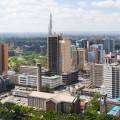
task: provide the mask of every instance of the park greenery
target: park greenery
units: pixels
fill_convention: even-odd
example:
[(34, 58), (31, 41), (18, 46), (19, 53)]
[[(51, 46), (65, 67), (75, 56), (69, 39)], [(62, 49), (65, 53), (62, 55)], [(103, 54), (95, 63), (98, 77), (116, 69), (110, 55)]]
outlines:
[(95, 96), (89, 104), (88, 108), (86, 109), (84, 113), (76, 114), (70, 113), (72, 114), (67, 114), (59, 113), (51, 111), (46, 111), (46, 112), (39, 109), (36, 109), (31, 107), (21, 106), (11, 103), (3, 103), (5, 104), (0, 103), (0, 119), (5, 120), (118, 120), (115, 117), (107, 115), (102, 114), (98, 114), (97, 110), (99, 109), (99, 103), (96, 96)]
[(35, 53), (31, 53), (33, 54), (25, 54), (17, 56), (11, 57), (10, 57), (8, 61), (9, 63), (9, 69), (14, 71), (19, 72), (19, 69), (20, 65), (36, 65), (37, 63), (41, 63), (43, 67), (47, 67), (47, 57), (45, 56), (40, 56), (42, 55)]

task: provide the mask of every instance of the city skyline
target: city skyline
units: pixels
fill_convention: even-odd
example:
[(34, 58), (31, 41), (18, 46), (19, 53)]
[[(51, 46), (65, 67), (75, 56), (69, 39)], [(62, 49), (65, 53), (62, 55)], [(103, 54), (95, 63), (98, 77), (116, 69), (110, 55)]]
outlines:
[(53, 17), (53, 31), (60, 32), (70, 32), (91, 31), (103, 31), (101, 32), (108, 31), (120, 31), (119, 25), (120, 23), (120, 19), (119, 21), (120, 15), (120, 0), (100, 0), (102, 1), (94, 0), (66, 0), (67, 1), (59, 0), (31, 0), (27, 1), (21, 0), (12, 0), (12, 2), (9, 0), (1, 0), (0, 2), (0, 6), (1, 10), (0, 15), (1, 19), (0, 20), (0, 32), (44, 32), (48, 33), (49, 16), (50, 12), (52, 13)]

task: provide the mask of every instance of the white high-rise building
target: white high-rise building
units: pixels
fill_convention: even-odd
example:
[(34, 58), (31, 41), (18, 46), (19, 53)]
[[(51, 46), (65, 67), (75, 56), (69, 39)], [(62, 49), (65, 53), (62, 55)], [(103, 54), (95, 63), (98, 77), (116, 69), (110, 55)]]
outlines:
[(104, 71), (103, 69), (104, 79), (104, 85), (106, 89), (106, 93), (108, 97), (112, 98), (116, 98), (120, 97), (120, 65), (104, 65)]

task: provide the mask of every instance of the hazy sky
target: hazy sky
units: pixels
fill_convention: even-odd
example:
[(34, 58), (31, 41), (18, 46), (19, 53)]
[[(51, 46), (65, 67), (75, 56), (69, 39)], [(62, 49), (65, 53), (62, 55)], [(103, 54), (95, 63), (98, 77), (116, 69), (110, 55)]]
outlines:
[(120, 0), (0, 0), (0, 32), (47, 32), (48, 30), (49, 16), (50, 11), (52, 12), (53, 16), (53, 27), (54, 31), (58, 32), (61, 31), (108, 31), (120, 31)]

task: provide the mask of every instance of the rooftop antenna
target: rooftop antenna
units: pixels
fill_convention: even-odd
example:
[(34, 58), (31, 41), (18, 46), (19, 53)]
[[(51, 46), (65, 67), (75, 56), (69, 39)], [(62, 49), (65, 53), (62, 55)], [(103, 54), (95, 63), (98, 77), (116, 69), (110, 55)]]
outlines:
[(50, 11), (50, 18), (49, 25), (49, 29), (48, 32), (49, 30), (49, 35), (52, 35), (52, 13)]

